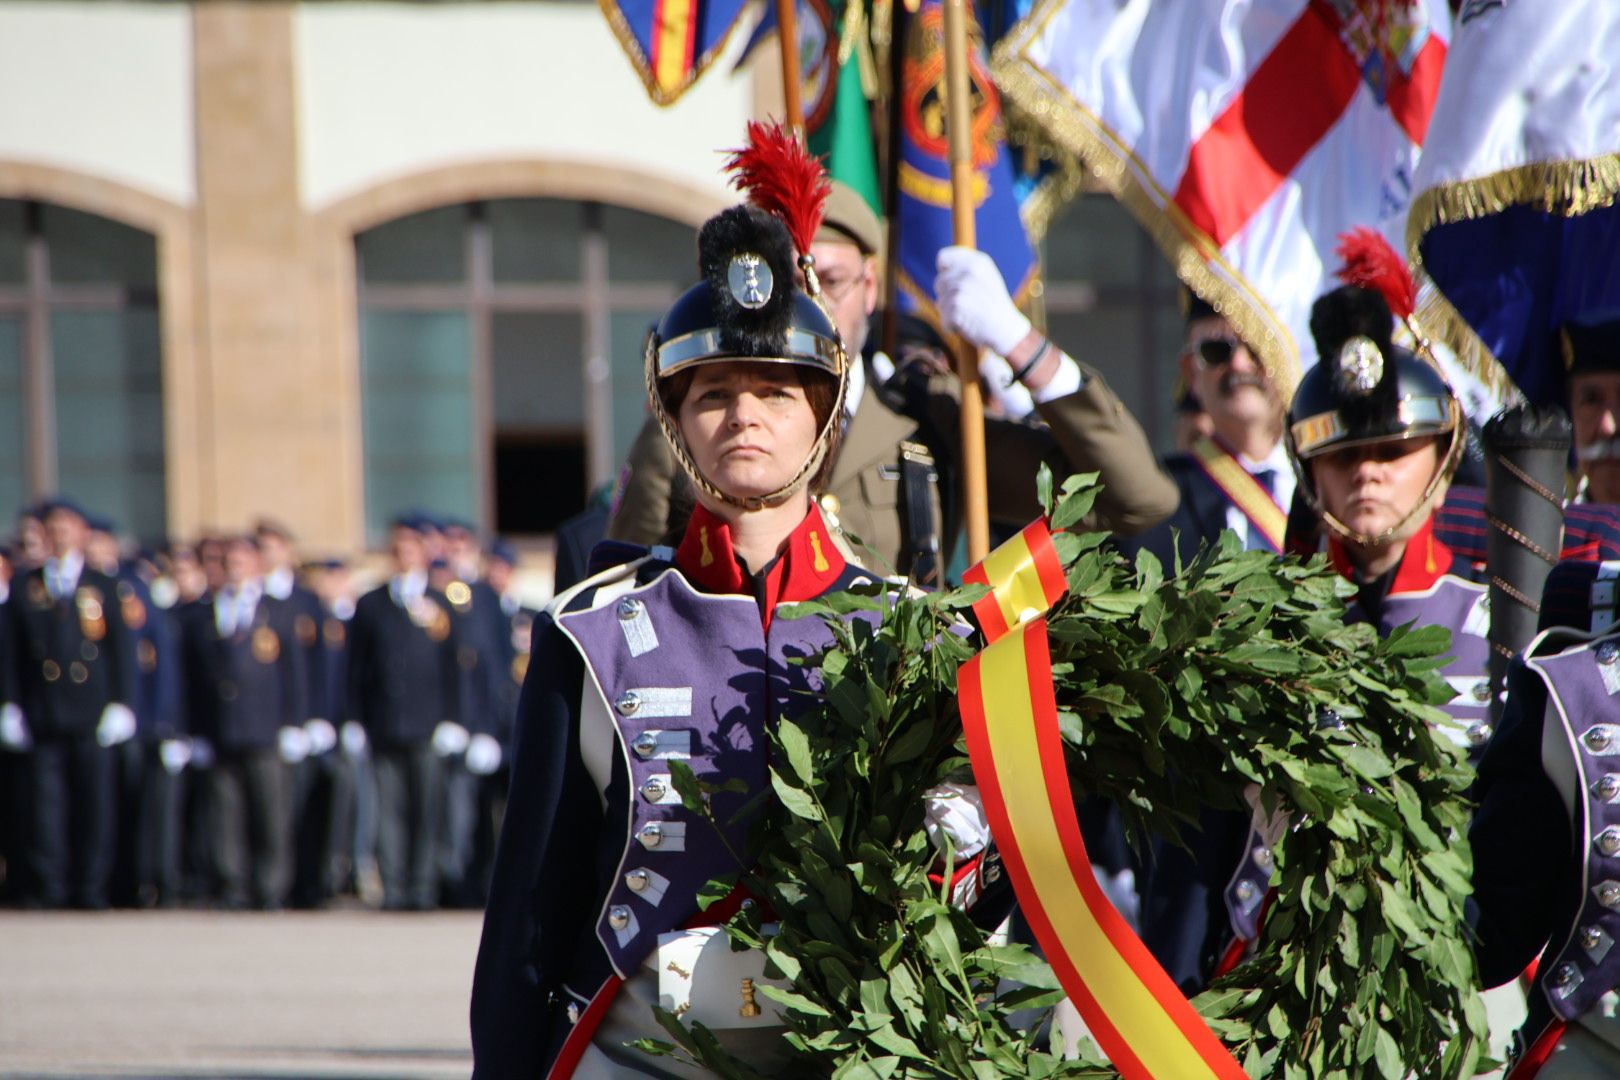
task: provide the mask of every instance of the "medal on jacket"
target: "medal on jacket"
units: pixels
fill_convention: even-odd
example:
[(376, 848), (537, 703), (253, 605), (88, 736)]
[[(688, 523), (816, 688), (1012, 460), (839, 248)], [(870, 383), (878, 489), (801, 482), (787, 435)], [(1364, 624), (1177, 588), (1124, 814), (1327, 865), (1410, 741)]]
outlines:
[(346, 629), (341, 619), (335, 618), (325, 618), (323, 625), (323, 636), (327, 646), (334, 649), (343, 647), (346, 639)]
[(120, 612), (123, 621), (130, 630), (137, 631), (143, 628), (146, 622), (147, 614), (144, 605), (132, 586), (127, 582), (120, 582), (117, 588), (120, 601)]
[(75, 600), (82, 636), (88, 640), (94, 642), (102, 640), (106, 634), (106, 622), (101, 593), (96, 589), (89, 587), (82, 587), (75, 593)]
[(301, 647), (307, 649), (313, 647), (317, 641), (318, 631), (314, 619), (306, 614), (300, 614), (296, 616), (294, 625), (297, 638)]
[(511, 673), (515, 682), (522, 684), (525, 680), (530, 660), (529, 653), (520, 653), (514, 657), (511, 666)]
[(137, 644), (136, 652), (138, 664), (141, 671), (148, 674), (156, 670), (158, 658), (155, 645), (149, 639), (142, 639)]
[(470, 608), (472, 600), (472, 592), (470, 587), (467, 583), (460, 581), (454, 581), (447, 586), (445, 593), (447, 598), (459, 613), (465, 614)]
[(28, 598), (33, 605), (40, 609), (49, 609), (52, 605), (52, 601), (45, 583), (41, 578), (34, 578), (28, 582)]
[(410, 605), (410, 613), (414, 622), (425, 631), (429, 638), (437, 643), (443, 641), (449, 636), (450, 626), (448, 613), (437, 603), (423, 595)]
[(259, 626), (253, 632), (251, 640), (252, 654), (255, 660), (263, 664), (269, 664), (275, 662), (280, 656), (280, 643), (276, 632), (268, 626)]

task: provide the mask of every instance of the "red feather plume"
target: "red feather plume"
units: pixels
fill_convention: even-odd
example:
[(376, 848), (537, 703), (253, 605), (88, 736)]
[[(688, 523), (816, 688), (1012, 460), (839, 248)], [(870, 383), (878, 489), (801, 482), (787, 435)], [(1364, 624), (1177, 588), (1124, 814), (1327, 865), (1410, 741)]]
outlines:
[(1416, 304), (1416, 288), (1409, 268), (1401, 256), (1380, 233), (1370, 228), (1361, 227), (1340, 234), (1336, 254), (1345, 262), (1335, 274), (1343, 283), (1377, 291), (1382, 295), (1394, 315), (1403, 321), (1412, 318)]
[(824, 205), (831, 188), (821, 161), (810, 154), (797, 138), (779, 124), (748, 121), (748, 146), (731, 151), (724, 169), (733, 174), (733, 185), (746, 195), (752, 204), (773, 214), (783, 221), (800, 255), (806, 254), (822, 222)]

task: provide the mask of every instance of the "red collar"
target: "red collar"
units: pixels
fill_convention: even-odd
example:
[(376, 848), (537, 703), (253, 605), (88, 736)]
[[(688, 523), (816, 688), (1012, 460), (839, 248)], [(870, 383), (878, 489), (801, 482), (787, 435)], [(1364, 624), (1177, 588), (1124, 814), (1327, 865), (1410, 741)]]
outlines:
[[(1426, 591), (1451, 569), (1454, 559), (1452, 550), (1436, 537), (1433, 530), (1434, 521), (1431, 513), (1416, 534), (1409, 540), (1389, 590), (1389, 595)], [(1329, 537), (1329, 551), (1331, 560), (1338, 572), (1347, 579), (1354, 581), (1354, 568), (1340, 539), (1336, 537)]]
[(759, 596), (757, 583), (748, 577), (736, 556), (728, 523), (701, 506), (695, 507), (683, 538), (675, 554), (675, 563), (696, 586), (709, 593), (753, 595), (761, 601), (764, 621), (768, 627), (771, 611), (777, 603), (802, 601), (822, 595), (843, 573), (847, 565), (813, 501), (807, 514), (790, 535), (779, 556), (768, 565), (763, 576), (763, 596)]

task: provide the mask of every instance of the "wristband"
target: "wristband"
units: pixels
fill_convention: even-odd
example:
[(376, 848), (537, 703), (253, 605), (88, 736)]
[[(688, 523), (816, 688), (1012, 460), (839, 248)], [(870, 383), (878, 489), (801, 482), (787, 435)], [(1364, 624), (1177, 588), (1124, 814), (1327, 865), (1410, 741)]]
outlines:
[(1051, 340), (1043, 336), (1040, 344), (1026, 363), (1012, 374), (1012, 379), (1006, 384), (1009, 388), (1016, 383), (1021, 383), (1044, 359), (1052, 346)]

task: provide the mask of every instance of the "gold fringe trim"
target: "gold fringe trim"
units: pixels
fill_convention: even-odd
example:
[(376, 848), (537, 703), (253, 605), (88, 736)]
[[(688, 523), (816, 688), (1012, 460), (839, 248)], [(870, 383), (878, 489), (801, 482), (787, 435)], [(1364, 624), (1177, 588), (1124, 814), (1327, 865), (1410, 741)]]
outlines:
[(1552, 215), (1572, 217), (1613, 205), (1620, 197), (1620, 153), (1592, 159), (1536, 163), (1426, 190), (1415, 199), (1409, 212), (1406, 234), (1409, 261), (1421, 284), (1417, 317), (1426, 330), (1453, 349), (1459, 363), (1502, 399), (1504, 405), (1523, 396), (1506, 369), (1426, 273), (1419, 242), (1432, 229), (1452, 223), (1474, 220), (1517, 206), (1530, 206)]
[(1282, 320), (1223, 257), (1213, 239), (1193, 225), (1153, 180), (1147, 168), (1101, 120), (1022, 53), (1067, 0), (1043, 0), (1028, 17), (1008, 32), (996, 49), (992, 70), (1004, 97), (1016, 103), (1056, 144), (1078, 158), (1154, 239), (1171, 264), (1178, 278), (1230, 321), (1240, 336), (1256, 351), (1285, 402), (1290, 401), (1301, 374), (1298, 346)]
[(598, 5), (620, 45), (626, 54), (652, 101), (663, 108), (673, 105), (697, 80), (723, 51), (749, 9), (746, 4), (727, 29), (709, 49), (695, 58), (692, 69), (680, 83), (672, 87), (663, 87), (658, 83), (650, 61), (614, 0), (598, 0)]

